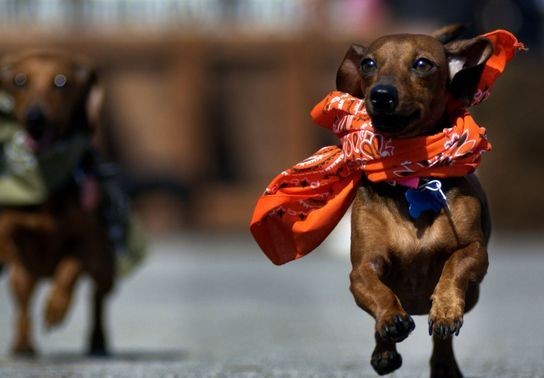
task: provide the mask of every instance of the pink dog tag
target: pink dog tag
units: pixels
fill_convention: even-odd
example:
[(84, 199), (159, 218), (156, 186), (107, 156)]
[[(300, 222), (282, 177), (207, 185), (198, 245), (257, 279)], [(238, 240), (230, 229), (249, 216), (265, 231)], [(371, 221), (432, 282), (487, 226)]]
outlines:
[(96, 178), (87, 176), (84, 180), (81, 186), (80, 203), (81, 207), (87, 212), (95, 210), (98, 205), (100, 195), (99, 190), (99, 186), (98, 182)]
[(420, 179), (417, 177), (412, 177), (405, 179), (397, 180), (397, 184), (400, 185), (408, 187), (413, 189), (417, 189), (419, 187), (419, 183)]

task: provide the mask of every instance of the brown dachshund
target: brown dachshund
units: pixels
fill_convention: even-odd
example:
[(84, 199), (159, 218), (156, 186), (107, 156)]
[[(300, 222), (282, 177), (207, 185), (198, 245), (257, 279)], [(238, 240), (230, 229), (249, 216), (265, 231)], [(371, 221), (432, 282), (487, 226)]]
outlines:
[[(351, 257), (353, 268), (350, 276), (351, 290), (358, 305), (376, 319), (375, 348), (370, 362), (378, 374), (387, 374), (399, 368), (403, 361), (396, 350), (396, 343), (405, 339), (415, 327), (411, 315), (429, 314), (429, 330), (434, 342), (431, 364), (431, 377), (462, 377), (454, 356), (451, 337), (459, 333), (465, 313), (474, 307), (478, 299), (479, 285), (487, 271), (488, 259), (486, 248), (490, 234), (490, 220), (486, 199), (478, 180), (474, 175), (441, 180), (450, 212), (426, 213), (414, 220), (409, 215), (405, 196), (406, 188), (383, 183), (376, 184), (364, 179), (353, 206)], [(460, 29), (455, 25), (431, 35), (395, 35), (379, 38), (367, 47), (353, 45), (347, 53), (337, 73), (337, 89), (365, 99), (366, 107), (376, 129), (385, 135), (400, 138), (428, 135), (441, 131), (446, 125), (444, 121), (448, 96), (452, 96), (465, 103), (471, 98), (482, 71), (481, 67), (494, 52), (490, 41), (480, 37), (450, 42)]]
[[(15, 335), (12, 350), (16, 355), (31, 355), (35, 353), (31, 335), (30, 303), (36, 284), (42, 279), (51, 277), (52, 284), (46, 303), (44, 315), (46, 326), (51, 327), (56, 326), (65, 318), (71, 302), (75, 285), (82, 274), (88, 274), (94, 283), (92, 306), (89, 352), (95, 355), (105, 355), (107, 350), (103, 320), (104, 300), (113, 287), (115, 268), (112, 248), (108, 240), (107, 231), (96, 207), (96, 187), (85, 185), (92, 182), (92, 166), (88, 148), (84, 147), (79, 154), (74, 166), (65, 177), (60, 178), (45, 200), (37, 204), (18, 206), (0, 205), (0, 256), (4, 255), (10, 270), (10, 282), (16, 309)], [(17, 124), (25, 129), (29, 146), (38, 158), (63, 149), (77, 137), (90, 140), (92, 132), (89, 112), (96, 100), (97, 83), (96, 72), (85, 60), (69, 55), (44, 52), (33, 52), (6, 57), (1, 67), (1, 88), (14, 99), (13, 115)]]

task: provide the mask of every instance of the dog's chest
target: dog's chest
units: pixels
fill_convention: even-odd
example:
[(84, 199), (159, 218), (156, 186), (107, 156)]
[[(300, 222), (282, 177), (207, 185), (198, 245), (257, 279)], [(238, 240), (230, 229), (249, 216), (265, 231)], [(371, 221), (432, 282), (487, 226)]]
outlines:
[[(363, 239), (370, 240), (376, 240), (376, 235), (380, 236), (380, 243), (384, 243), (387, 250), (399, 259), (406, 259), (408, 264), (411, 260), (416, 260), (423, 256), (429, 256), (437, 253), (441, 254), (453, 251), (458, 245), (458, 231), (455, 225), (454, 216), (447, 213), (444, 208), (438, 214), (431, 211), (423, 213), (418, 219), (412, 219), (408, 213), (408, 204), (404, 196), (405, 189), (393, 189), (383, 192), (362, 188), (356, 200), (354, 210), (355, 214), (353, 227), (363, 232)], [(450, 207), (455, 214), (457, 210), (454, 205), (456, 197), (455, 193), (449, 194)]]
[(420, 219), (414, 221), (396, 217), (395, 216), (387, 228), (389, 233), (389, 250), (400, 258), (413, 259), (415, 256), (439, 253), (446, 253), (454, 249), (457, 243), (452, 225), (445, 213), (441, 212), (440, 214), (423, 214)]

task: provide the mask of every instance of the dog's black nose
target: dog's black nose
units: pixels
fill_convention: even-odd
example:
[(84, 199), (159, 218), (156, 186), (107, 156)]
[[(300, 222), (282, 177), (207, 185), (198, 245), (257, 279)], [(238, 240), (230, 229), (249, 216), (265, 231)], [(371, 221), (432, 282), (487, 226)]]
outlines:
[(390, 113), (397, 107), (398, 103), (398, 93), (395, 87), (391, 85), (380, 84), (373, 87), (370, 92), (370, 101), (372, 105), (373, 109), (375, 113)]
[(45, 127), (46, 119), (44, 112), (40, 106), (36, 105), (29, 107), (25, 115), (25, 120), (27, 131), (34, 137), (39, 137), (43, 132)]

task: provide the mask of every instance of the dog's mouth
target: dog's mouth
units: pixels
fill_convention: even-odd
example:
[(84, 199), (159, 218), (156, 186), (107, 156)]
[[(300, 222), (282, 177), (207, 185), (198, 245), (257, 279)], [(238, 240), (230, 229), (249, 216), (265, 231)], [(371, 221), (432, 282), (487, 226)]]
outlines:
[(408, 115), (390, 114), (373, 114), (369, 113), (374, 129), (379, 132), (385, 134), (393, 136), (397, 135), (398, 136), (402, 135), (402, 133), (408, 129), (410, 125), (421, 118), (421, 110), (416, 110)]
[(32, 128), (27, 126), (26, 131), (26, 139), (25, 141), (28, 148), (33, 152), (38, 153), (47, 151), (53, 143), (54, 138), (54, 134), (51, 129), (47, 128), (42, 131), (37, 132)]

